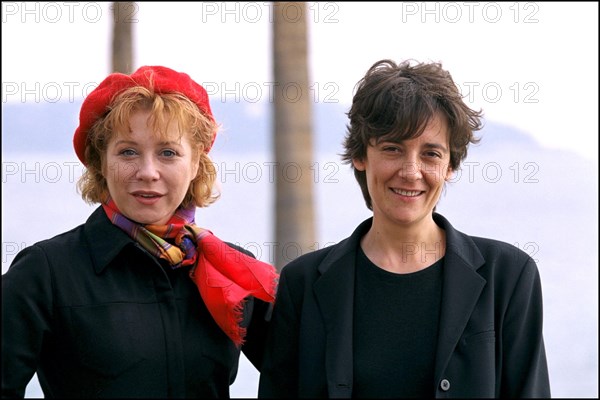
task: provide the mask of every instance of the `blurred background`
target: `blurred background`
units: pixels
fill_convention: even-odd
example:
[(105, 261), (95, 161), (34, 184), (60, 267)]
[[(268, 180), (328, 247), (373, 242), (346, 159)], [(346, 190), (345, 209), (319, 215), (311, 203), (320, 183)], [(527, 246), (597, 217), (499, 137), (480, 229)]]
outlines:
[[(268, 2), (132, 2), (2, 2), (2, 273), (20, 249), (83, 223), (94, 208), (84, 204), (74, 186), (83, 169), (71, 147), (82, 99), (112, 71), (131, 72), (143, 65), (163, 65), (188, 74), (207, 89), (221, 130), (211, 154), (218, 171), (222, 199), (197, 213), (197, 223), (280, 268), (299, 255), (337, 242), (349, 235), (358, 223), (370, 216), (348, 165), (339, 162), (354, 85), (374, 62), (380, 59), (438, 61), (450, 71), (470, 107), (484, 110), (486, 124), (480, 144), (472, 147), (461, 171), (448, 185), (437, 209), (464, 233), (504, 240), (529, 253), (539, 265), (544, 295), (544, 329), (553, 397), (598, 398), (598, 3), (546, 2), (351, 2), (272, 3)], [(232, 397), (256, 397), (258, 372), (243, 358), (238, 378), (231, 389)], [(42, 397), (35, 377), (27, 390), (27, 397)]]

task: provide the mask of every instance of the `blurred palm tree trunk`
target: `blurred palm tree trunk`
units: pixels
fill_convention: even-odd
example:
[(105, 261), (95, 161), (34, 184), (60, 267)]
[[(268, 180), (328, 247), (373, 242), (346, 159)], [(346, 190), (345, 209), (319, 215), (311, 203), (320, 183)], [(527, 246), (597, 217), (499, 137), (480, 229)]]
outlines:
[(280, 270), (288, 262), (300, 255), (315, 248), (315, 234), (313, 200), (312, 126), (307, 54), (307, 41), (306, 4), (302, 2), (273, 2), (273, 29), (272, 34), (273, 68), (275, 84), (274, 97), (274, 129), (273, 133), (276, 167), (277, 165), (275, 227), (274, 265)]
[(118, 72), (128, 74), (133, 73), (133, 45), (132, 26), (134, 21), (136, 21), (135, 16), (137, 10), (137, 6), (135, 2), (113, 2), (111, 7), (113, 14), (112, 59), (112, 72)]

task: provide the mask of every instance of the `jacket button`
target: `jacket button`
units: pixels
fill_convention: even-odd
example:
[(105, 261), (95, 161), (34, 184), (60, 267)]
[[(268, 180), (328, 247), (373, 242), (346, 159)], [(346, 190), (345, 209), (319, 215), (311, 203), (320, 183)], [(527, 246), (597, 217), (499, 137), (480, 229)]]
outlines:
[(447, 379), (443, 379), (440, 383), (440, 387), (442, 391), (448, 391), (450, 388), (450, 383)]

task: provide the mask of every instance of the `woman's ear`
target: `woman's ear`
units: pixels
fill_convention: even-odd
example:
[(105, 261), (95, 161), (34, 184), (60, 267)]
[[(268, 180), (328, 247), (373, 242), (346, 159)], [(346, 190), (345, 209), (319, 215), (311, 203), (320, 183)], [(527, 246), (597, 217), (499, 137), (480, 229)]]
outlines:
[(365, 163), (362, 159), (358, 159), (354, 158), (353, 160), (352, 158), (352, 163), (355, 169), (361, 171), (365, 171), (366, 167)]
[(455, 171), (450, 167), (449, 166), (446, 172), (446, 175), (444, 179), (447, 182), (454, 178), (454, 175)]
[(202, 162), (200, 154), (199, 153), (195, 156), (193, 157), (192, 162), (192, 168), (193, 172), (192, 174), (192, 178), (190, 182), (194, 180), (197, 176), (199, 171), (200, 171), (201, 167), (200, 163)]

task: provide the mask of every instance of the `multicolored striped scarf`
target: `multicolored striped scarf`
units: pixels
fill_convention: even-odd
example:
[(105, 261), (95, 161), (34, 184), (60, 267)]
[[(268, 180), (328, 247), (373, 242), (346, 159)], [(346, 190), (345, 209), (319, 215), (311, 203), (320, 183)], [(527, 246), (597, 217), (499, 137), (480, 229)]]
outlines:
[(191, 265), (189, 276), (197, 286), (204, 302), (213, 318), (219, 326), (238, 347), (243, 344), (246, 329), (240, 326), (245, 297), (250, 296), (269, 302), (274, 302), (278, 275), (274, 267), (238, 251), (216, 237), (208, 230), (195, 225), (195, 206), (179, 209), (165, 225), (141, 225), (123, 216), (112, 199), (101, 205), (111, 222), (123, 230), (155, 257), (167, 260), (173, 269)]

